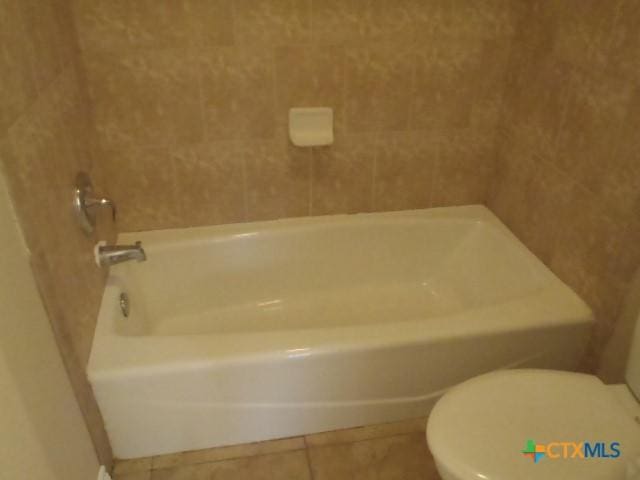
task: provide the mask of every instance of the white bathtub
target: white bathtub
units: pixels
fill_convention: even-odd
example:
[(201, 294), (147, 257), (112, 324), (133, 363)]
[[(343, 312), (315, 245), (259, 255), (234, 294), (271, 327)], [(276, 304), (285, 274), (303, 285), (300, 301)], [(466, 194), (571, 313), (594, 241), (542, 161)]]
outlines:
[[(401, 212), (313, 218), (121, 235), (120, 242), (143, 241), (149, 261), (113, 267), (102, 303), (88, 371), (116, 457), (129, 458), (247, 442), (423, 416), (446, 389), (477, 374), (500, 368), (523, 367), (575, 368), (587, 341), (593, 316), (587, 306), (523, 246), (485, 207), (474, 206)], [(118, 299), (122, 290), (130, 294), (132, 310), (128, 319), (120, 313)]]

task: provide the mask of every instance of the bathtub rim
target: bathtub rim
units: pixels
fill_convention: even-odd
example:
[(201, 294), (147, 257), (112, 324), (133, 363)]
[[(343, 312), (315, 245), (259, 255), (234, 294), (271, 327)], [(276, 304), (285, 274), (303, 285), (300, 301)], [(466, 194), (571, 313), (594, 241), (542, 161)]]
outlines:
[[(142, 235), (148, 240), (167, 243), (199, 241), (213, 233), (228, 236), (269, 228), (284, 230), (292, 227), (350, 223), (354, 221), (366, 221), (372, 218), (407, 218), (460, 220), (488, 224), (507, 236), (544, 278), (546, 287), (540, 289), (539, 295), (446, 315), (390, 323), (324, 328), (309, 328), (270, 332), (124, 336), (115, 332), (114, 320), (119, 313), (117, 309), (117, 297), (120, 292), (115, 273), (108, 279), (100, 309), (88, 367), (89, 378), (94, 381), (122, 375), (143, 375), (161, 368), (164, 373), (168, 369), (199, 368), (227, 362), (252, 361), (295, 358), (295, 354), (322, 355), (349, 349), (364, 348), (368, 349), (482, 335), (525, 329), (558, 327), (593, 323), (594, 317), (588, 306), (519, 241), (511, 231), (484, 205), (348, 215), (340, 215), (179, 229), (123, 234), (119, 240), (126, 241)], [(431, 325), (427, 333), (424, 328), (425, 322)], [(305, 338), (314, 340), (301, 341), (301, 331)], [(540, 323), (541, 318), (551, 319)]]
[[(472, 224), (485, 224), (495, 228), (513, 240), (536, 261), (541, 261), (527, 249), (513, 233), (487, 206), (480, 204), (471, 205), (378, 212), (366, 212), (297, 217), (281, 218), (277, 219), (212, 225), (183, 227), (118, 233), (118, 243), (134, 242), (139, 239), (157, 248), (167, 244), (179, 243), (186, 245), (208, 242), (214, 237), (224, 240), (238, 236), (243, 237), (262, 235), (290, 230), (312, 230), (320, 227), (335, 226), (354, 223), (365, 223), (371, 220), (383, 220), (393, 223), (399, 220), (441, 220), (462, 222)], [(111, 268), (118, 270), (117, 266)]]

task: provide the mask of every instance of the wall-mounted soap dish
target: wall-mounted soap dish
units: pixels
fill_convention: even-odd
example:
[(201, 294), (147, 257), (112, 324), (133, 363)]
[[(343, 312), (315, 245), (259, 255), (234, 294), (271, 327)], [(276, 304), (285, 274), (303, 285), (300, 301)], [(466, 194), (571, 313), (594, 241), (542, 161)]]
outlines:
[(291, 108), (289, 112), (289, 134), (291, 142), (296, 146), (301, 147), (315, 147), (332, 145), (334, 140), (333, 125), (333, 109), (325, 107), (318, 107), (316, 108)]

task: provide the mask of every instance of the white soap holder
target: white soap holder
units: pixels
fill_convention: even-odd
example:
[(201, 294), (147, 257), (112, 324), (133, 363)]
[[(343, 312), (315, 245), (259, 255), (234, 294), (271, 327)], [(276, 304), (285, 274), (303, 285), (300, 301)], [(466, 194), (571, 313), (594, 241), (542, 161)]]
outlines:
[(332, 145), (334, 140), (333, 129), (333, 112), (332, 108), (320, 107), (318, 108), (291, 108), (289, 111), (289, 134), (291, 142), (296, 146), (301, 147), (323, 146)]

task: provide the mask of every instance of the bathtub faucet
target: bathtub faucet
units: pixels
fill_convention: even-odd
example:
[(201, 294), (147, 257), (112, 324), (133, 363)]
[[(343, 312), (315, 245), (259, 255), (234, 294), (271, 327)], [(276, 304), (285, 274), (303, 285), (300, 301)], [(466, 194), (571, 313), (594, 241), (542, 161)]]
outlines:
[(135, 260), (141, 262), (146, 260), (146, 255), (140, 240), (133, 245), (100, 245), (97, 250), (98, 259), (101, 266), (110, 266), (132, 260)]

